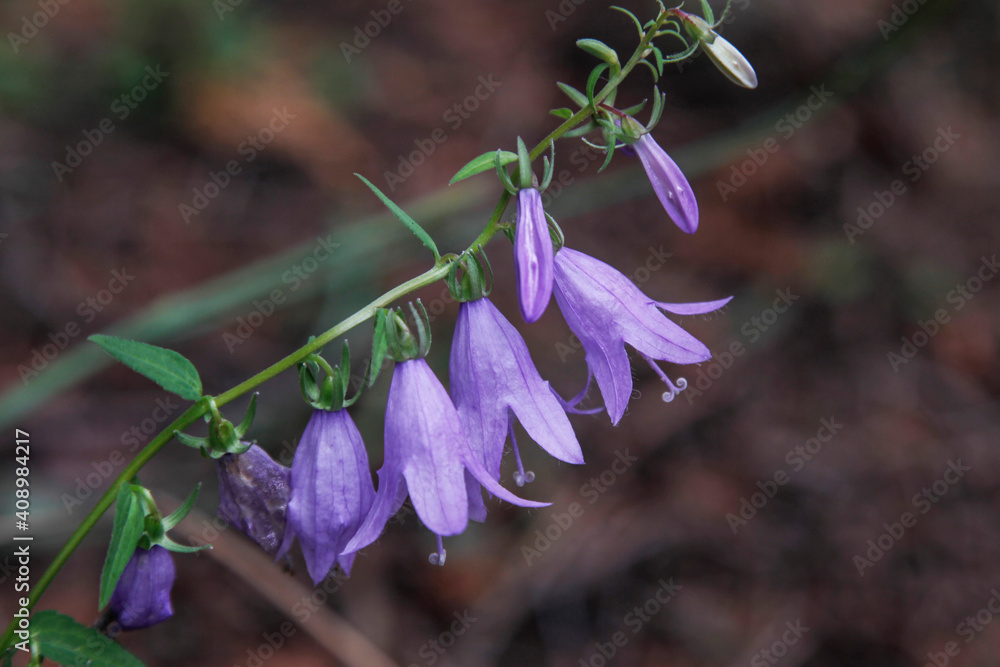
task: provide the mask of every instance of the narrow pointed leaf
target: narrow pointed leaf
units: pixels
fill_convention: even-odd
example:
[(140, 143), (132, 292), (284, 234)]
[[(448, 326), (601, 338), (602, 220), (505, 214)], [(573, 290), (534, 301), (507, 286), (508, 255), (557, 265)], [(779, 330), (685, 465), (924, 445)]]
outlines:
[(355, 174), (359, 179), (369, 187), (372, 191), (395, 216), (414, 233), (414, 234), (427, 248), (431, 250), (436, 260), (440, 259), (440, 254), (435, 243), (428, 233), (414, 220), (374, 185), (364, 177), (359, 174)]
[(201, 486), (200, 482), (191, 493), (182, 505), (169, 515), (162, 520), (162, 526), (164, 531), (170, 530), (182, 521), (186, 517), (193, 507), (197, 499)]
[(143, 533), (144, 519), (140, 501), (132, 491), (130, 483), (125, 482), (120, 485), (117, 495), (115, 515), (110, 543), (100, 579), (99, 608), (104, 608), (108, 603), (115, 588)]
[[(496, 151), (491, 151), (476, 157), (460, 169), (450, 181), (449, 185), (494, 168)], [(505, 166), (517, 160), (517, 154), (507, 151), (501, 151), (501, 164)]]
[(572, 101), (582, 108), (588, 106), (588, 101), (587, 96), (572, 86), (558, 81), (557, 85), (566, 95), (570, 97)]
[(90, 667), (144, 667), (144, 663), (105, 635), (92, 628), (84, 626), (69, 617), (47, 609), (31, 617), (31, 644), (33, 649), (44, 658), (61, 665), (86, 665)]
[(573, 115), (573, 111), (568, 108), (559, 108), (550, 110), (550, 114), (555, 116), (564, 120), (570, 119)]
[(174, 351), (145, 343), (107, 335), (95, 334), (88, 339), (99, 346), (116, 359), (159, 385), (166, 390), (176, 394), (187, 400), (196, 400), (202, 395), (202, 384), (195, 366), (182, 355)]

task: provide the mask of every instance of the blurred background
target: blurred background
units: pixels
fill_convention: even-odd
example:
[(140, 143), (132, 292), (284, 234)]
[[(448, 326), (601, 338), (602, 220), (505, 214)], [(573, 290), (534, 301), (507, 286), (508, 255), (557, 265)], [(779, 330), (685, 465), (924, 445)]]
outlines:
[[(525, 439), (520, 447), (537, 479), (524, 493), (554, 504), (538, 512), (492, 503), (488, 521), (449, 541), (445, 568), (427, 563), (435, 541), (406, 508), (356, 561), (352, 576), (312, 588), (296, 549), (290, 576), (241, 535), (212, 522), (217, 497), (214, 464), (173, 443), (143, 471), (142, 480), (167, 507), (204, 482), (198, 513), (182, 524), (182, 539), (214, 542), (213, 552), (178, 556), (173, 620), (117, 639), (150, 666), (169, 665), (775, 665), (995, 665), (1000, 645), (1000, 496), (998, 333), (1000, 137), (998, 133), (998, 7), (992, 2), (932, 0), (736, 0), (722, 31), (755, 65), (761, 84), (754, 92), (732, 86), (703, 56), (665, 73), (666, 110), (655, 136), (689, 174), (701, 207), (701, 228), (689, 238), (669, 222), (636, 161), (621, 154), (599, 175), (600, 157), (577, 139), (560, 142), (549, 204), (572, 246), (614, 265), (657, 301), (734, 300), (721, 313), (675, 318), (714, 351), (712, 362), (668, 370), (689, 380), (689, 389), (670, 405), (659, 400), (664, 386), (647, 365), (636, 363), (633, 402), (618, 428), (603, 415), (572, 418), (588, 461), (578, 468), (553, 461)], [(449, 188), (446, 181), (471, 157), (524, 139), (532, 145), (558, 123), (547, 110), (566, 105), (554, 82), (584, 86), (593, 61), (574, 42), (592, 36), (630, 54), (636, 34), (627, 19), (596, 0), (275, 3), (234, 0), (11, 0), (0, 12), (0, 292), (3, 488), (12, 489), (14, 428), (30, 432), (34, 579), (132, 455), (185, 407), (149, 382), (108, 362), (85, 338), (101, 331), (173, 347), (192, 359), (213, 394), (237, 384), (428, 264), (425, 250), (351, 174), (361, 172), (429, 228), (444, 252), (463, 249), (483, 225), (500, 189), (489, 174)], [(89, 625), (97, 618), (97, 583), (111, 527), (107, 516), (76, 552), (40, 603)], [(263, 385), (252, 437), (287, 464), (309, 415), (291, 372)], [(587, 377), (582, 353), (554, 305), (535, 326), (520, 326), (541, 372), (564, 396), (575, 394)], [(437, 285), (420, 294), (435, 319), (431, 363), (443, 379), (456, 310)], [(387, 375), (352, 410), (378, 468)], [(500, 237), (488, 249), (496, 274), (495, 304), (519, 324), (509, 244)], [(13, 614), (11, 519), (2, 530), (0, 616)], [(649, 73), (637, 70), (618, 98), (624, 105), (650, 96)], [(369, 349), (367, 324), (350, 335), (358, 369)], [(652, 17), (653, 3), (625, 2), (642, 18)], [(246, 404), (240, 399), (225, 410), (235, 420)], [(0, 504), (11, 516), (12, 492)]]

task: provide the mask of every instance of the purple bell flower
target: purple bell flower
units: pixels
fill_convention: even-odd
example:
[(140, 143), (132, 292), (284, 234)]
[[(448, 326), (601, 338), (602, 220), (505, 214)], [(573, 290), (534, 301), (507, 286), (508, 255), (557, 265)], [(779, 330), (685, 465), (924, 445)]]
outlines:
[(549, 504), (520, 499), (499, 485), (469, 446), (456, 410), (446, 391), (422, 357), (396, 363), (387, 401), (384, 435), (384, 464), (380, 470), (378, 491), (370, 513), (344, 551), (353, 553), (378, 539), (388, 519), (400, 508), (408, 493), (416, 513), (427, 528), (438, 535), (439, 543), (436, 562), (443, 565), (444, 553), (439, 538), (464, 532), (469, 516), (469, 504), (464, 475), (467, 470), (489, 492), (511, 503), (526, 507), (543, 507)]
[(691, 187), (683, 173), (677, 165), (647, 132), (641, 135), (632, 147), (638, 155), (656, 194), (667, 213), (679, 228), (688, 234), (692, 234), (697, 230), (699, 219), (698, 204)]
[(170, 592), (175, 579), (175, 568), (169, 551), (155, 544), (150, 550), (137, 548), (127, 564), (110, 599), (109, 606), (111, 612), (123, 629), (129, 630), (146, 628), (170, 618), (173, 614)]
[(219, 482), (219, 500), (218, 515), (245, 534), (269, 554), (275, 555), (281, 544), (285, 533), (290, 492), (290, 470), (274, 461), (261, 447), (254, 444), (242, 454), (226, 454), (217, 460), (217, 470)]
[[(451, 393), (471, 449), (494, 480), (498, 479), (505, 442), (515, 416), (529, 435), (554, 458), (573, 464), (583, 464), (582, 451), (564, 410), (547, 382), (541, 378), (532, 361), (523, 338), (487, 298), (461, 303), (450, 355), (450, 377)], [(486, 517), (480, 488), (467, 472), (471, 516), (479, 521)], [(521, 485), (525, 478), (515, 443), (515, 455), (518, 460), (519, 475), (514, 479)]]
[(682, 377), (675, 385), (654, 361), (660, 360), (678, 364), (700, 363), (709, 359), (711, 354), (706, 346), (663, 315), (660, 309), (683, 315), (706, 313), (716, 310), (726, 304), (730, 298), (700, 303), (674, 304), (653, 301), (639, 290), (628, 278), (606, 263), (570, 248), (562, 248), (555, 257), (555, 297), (568, 325), (582, 343), (587, 364), (596, 378), (612, 422), (616, 425), (623, 415), (632, 391), (633, 381), (627, 353), (623, 344), (628, 343), (642, 355), (667, 385), (668, 391), (663, 394), (663, 401), (670, 401), (688, 384)]
[(553, 283), (553, 246), (539, 191), (533, 188), (528, 188), (518, 191), (518, 207), (514, 243), (514, 254), (518, 294), (521, 313), (526, 322), (533, 323), (541, 317), (550, 301)]
[(345, 545), (354, 535), (371, 508), (375, 495), (367, 454), (360, 433), (346, 410), (329, 411), (318, 409), (313, 412), (296, 450), (291, 471), (291, 496), (288, 507), (288, 526), (278, 557), (287, 552), (294, 538), (298, 538), (309, 574), (316, 585), (322, 581), (336, 562), (349, 575), (354, 558), (353, 550), (344, 550)]

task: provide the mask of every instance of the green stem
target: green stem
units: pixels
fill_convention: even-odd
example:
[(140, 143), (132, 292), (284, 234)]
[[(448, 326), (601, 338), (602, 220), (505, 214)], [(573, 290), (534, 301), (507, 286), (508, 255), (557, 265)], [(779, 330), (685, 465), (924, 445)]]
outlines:
[[(398, 299), (446, 277), (458, 255), (452, 255), (439, 258), (434, 267), (386, 292), (370, 303), (299, 349), (232, 388), (214, 397), (214, 406), (221, 407), (292, 367), (340, 336), (373, 317), (378, 309), (387, 306)], [(187, 410), (150, 441), (119, 475), (73, 533), (33, 588), (28, 599), (28, 610), (32, 609), (47, 588), (81, 542), (113, 503), (120, 485), (131, 480), (149, 460), (172, 439), (175, 431), (181, 431), (209, 412), (210, 402), (201, 400)], [(594, 99), (596, 105), (616, 89), (637, 64), (665, 18), (662, 14), (640, 42), (633, 55), (620, 72), (616, 73)], [(587, 105), (553, 130), (528, 153), (533, 162), (546, 151), (549, 145), (592, 115), (594, 109)], [(500, 229), (500, 220), (511, 198), (511, 194), (504, 189), (484, 229), (467, 249), (472, 251), (488, 244)], [(9, 648), (17, 621), (13, 619), (0, 640), (0, 648)]]

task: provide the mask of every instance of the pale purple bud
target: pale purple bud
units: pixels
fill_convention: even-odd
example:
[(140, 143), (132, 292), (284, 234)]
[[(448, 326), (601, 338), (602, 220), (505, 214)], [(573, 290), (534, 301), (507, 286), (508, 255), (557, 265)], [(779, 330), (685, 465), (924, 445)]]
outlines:
[(553, 279), (553, 246), (539, 191), (533, 188), (527, 188), (518, 191), (518, 206), (514, 244), (514, 254), (519, 302), (522, 315), (525, 321), (529, 323), (537, 321), (543, 314), (551, 298)]

